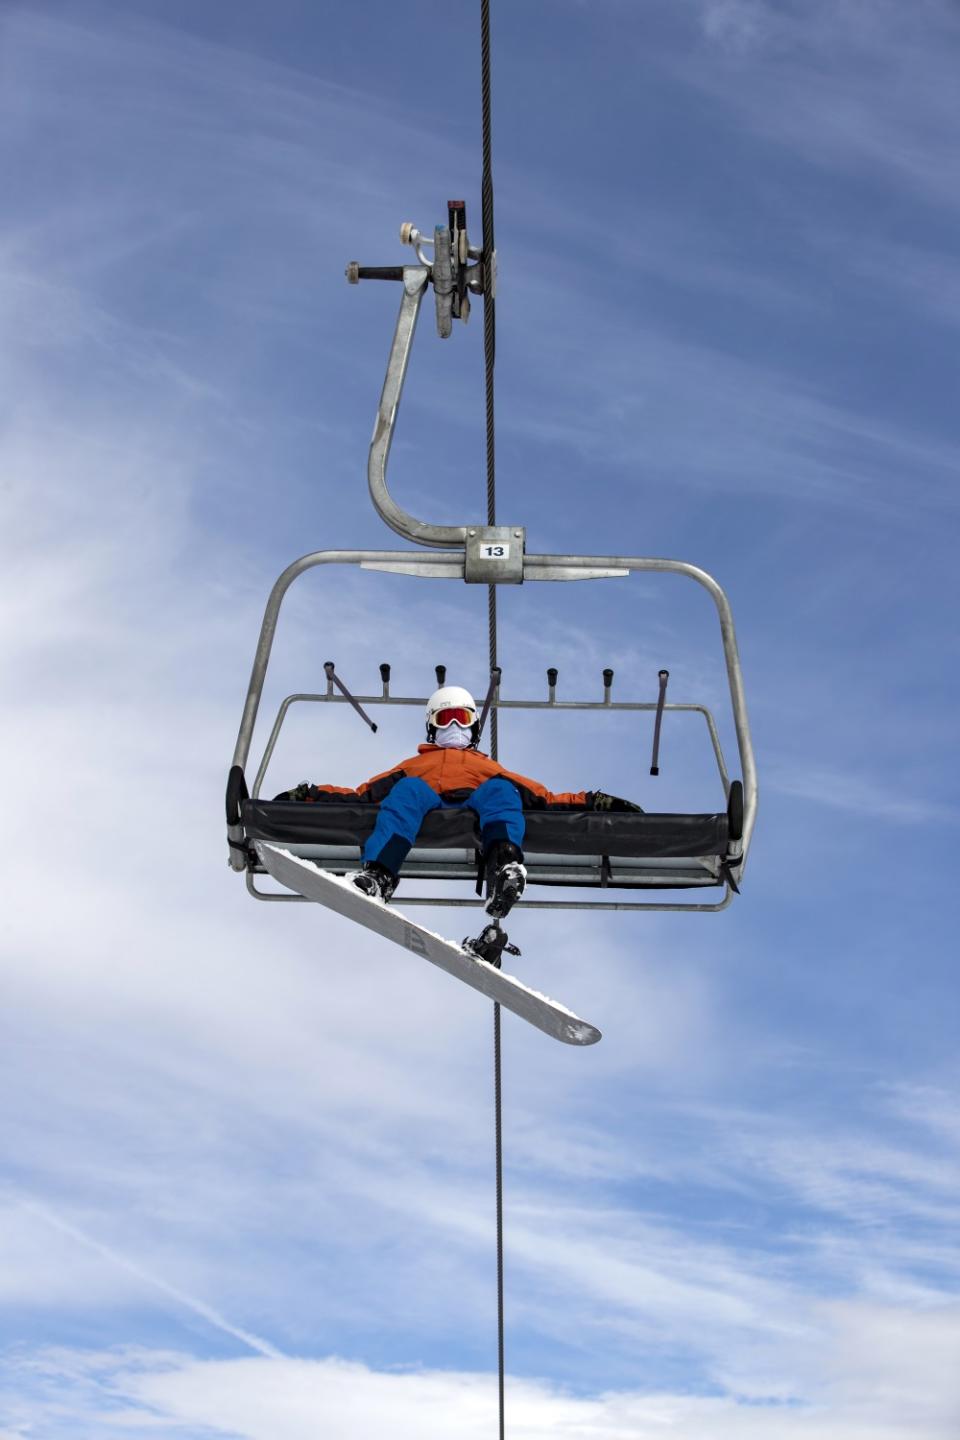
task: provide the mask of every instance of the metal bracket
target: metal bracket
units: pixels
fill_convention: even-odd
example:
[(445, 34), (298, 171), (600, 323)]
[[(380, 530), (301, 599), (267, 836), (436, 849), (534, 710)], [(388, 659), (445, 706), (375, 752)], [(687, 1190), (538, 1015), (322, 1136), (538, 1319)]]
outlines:
[(483, 526), (468, 529), (466, 534), (465, 579), (467, 583), (490, 584), (522, 584), (524, 576), (525, 527)]

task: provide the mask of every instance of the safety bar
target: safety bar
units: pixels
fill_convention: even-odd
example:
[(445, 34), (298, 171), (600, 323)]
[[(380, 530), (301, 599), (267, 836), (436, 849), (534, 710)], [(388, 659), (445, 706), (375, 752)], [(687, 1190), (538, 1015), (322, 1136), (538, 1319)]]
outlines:
[[(559, 710), (650, 712), (661, 715), (664, 711), (699, 713), (705, 718), (725, 797), (729, 793), (730, 780), (715, 720), (708, 707), (693, 703), (671, 702), (661, 706), (659, 699), (653, 702), (594, 701), (502, 699), (491, 700), (488, 709)], [(252, 798), (258, 800), (263, 782), (289, 709), (296, 703), (324, 703), (362, 705), (426, 706), (427, 697), (407, 697), (383, 694), (377, 695), (343, 696), (328, 692), (324, 693), (299, 692), (289, 695), (281, 701), (251, 792)], [(377, 728), (367, 719), (372, 729)]]

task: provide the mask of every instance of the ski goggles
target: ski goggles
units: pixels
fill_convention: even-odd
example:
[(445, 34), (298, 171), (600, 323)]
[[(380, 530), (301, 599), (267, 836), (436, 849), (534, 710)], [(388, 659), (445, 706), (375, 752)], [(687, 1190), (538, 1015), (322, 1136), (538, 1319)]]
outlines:
[(476, 712), (466, 707), (446, 707), (435, 712), (431, 722), (438, 728), (443, 728), (452, 723), (468, 728), (476, 722)]

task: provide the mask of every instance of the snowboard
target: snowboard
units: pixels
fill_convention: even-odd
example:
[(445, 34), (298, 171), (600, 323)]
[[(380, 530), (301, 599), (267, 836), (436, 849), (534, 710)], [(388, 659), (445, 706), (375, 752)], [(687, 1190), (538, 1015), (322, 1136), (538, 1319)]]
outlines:
[(601, 1032), (559, 1003), (523, 984), (520, 980), (466, 951), (463, 947), (423, 927), (383, 901), (366, 896), (349, 881), (325, 871), (279, 847), (263, 841), (255, 841), (255, 848), (264, 867), (279, 883), (312, 901), (317, 902), (381, 935), (449, 973), (557, 1040), (574, 1045), (590, 1045), (600, 1040)]

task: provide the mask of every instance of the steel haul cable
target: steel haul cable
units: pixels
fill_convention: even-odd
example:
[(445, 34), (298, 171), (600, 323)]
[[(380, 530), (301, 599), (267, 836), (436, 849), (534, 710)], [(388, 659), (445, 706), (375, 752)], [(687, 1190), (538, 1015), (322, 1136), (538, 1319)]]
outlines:
[[(481, 99), (482, 121), (482, 182), (481, 187), (483, 264), (484, 268), (484, 328), (487, 525), (496, 525), (494, 387), (495, 345), (495, 254), (492, 158), (490, 51), (490, 0), (481, 0)], [(505, 1412), (503, 1218), (501, 1018), (500, 1005), (494, 1004), (494, 1076), (498, 1349), (499, 1437), (504, 1440)], [(489, 666), (492, 673), (497, 665), (497, 620), (496, 587), (492, 583), (488, 588), (488, 632)], [(490, 755), (495, 761), (498, 757), (498, 717), (496, 707), (492, 705), (490, 715)]]

